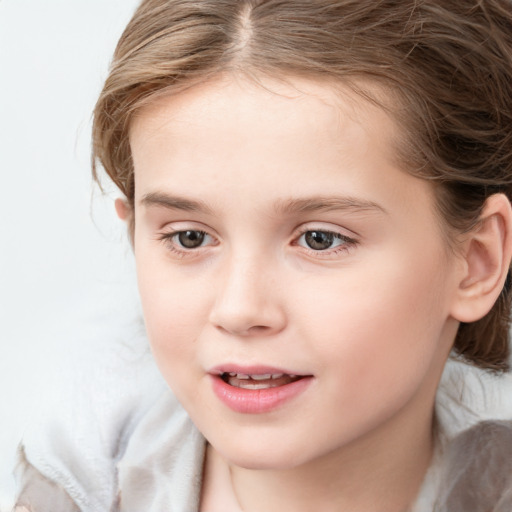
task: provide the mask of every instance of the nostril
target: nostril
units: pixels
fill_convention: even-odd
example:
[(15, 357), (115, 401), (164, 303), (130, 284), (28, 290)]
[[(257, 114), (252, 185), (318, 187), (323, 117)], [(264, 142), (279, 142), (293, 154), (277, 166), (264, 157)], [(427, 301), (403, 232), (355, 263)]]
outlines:
[(255, 334), (262, 334), (268, 332), (271, 328), (270, 326), (260, 325), (251, 326), (247, 328), (239, 328), (235, 326), (229, 326), (217, 325), (216, 328), (225, 333), (242, 336), (247, 336)]
[(249, 328), (249, 331), (256, 331), (256, 332), (269, 330), (270, 328), (269, 326), (261, 325), (257, 325), (255, 326), (251, 326), (253, 327)]

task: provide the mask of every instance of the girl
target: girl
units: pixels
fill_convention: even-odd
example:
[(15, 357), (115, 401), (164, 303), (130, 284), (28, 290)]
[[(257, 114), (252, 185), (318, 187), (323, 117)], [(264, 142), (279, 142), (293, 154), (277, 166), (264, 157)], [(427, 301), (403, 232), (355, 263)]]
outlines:
[(481, 412), (466, 413), (464, 398), (456, 394), (475, 374), (452, 368), (437, 391), (450, 352), (465, 365), (505, 374), (509, 365), (510, 262), (512, 255), (512, 8), (508, 0), (339, 1), (235, 0), (144, 0), (122, 36), (94, 116), (93, 155), (124, 195), (116, 201), (117, 215), (127, 223), (134, 249), (146, 329), (156, 363), (170, 390), (123, 430), (111, 452), (111, 476), (102, 485), (72, 448), (56, 450), (63, 471), (54, 471), (26, 447), (21, 459), (19, 509), (155, 511), (282, 511), (475, 512), (512, 510), (512, 427), (509, 421), (478, 422)]

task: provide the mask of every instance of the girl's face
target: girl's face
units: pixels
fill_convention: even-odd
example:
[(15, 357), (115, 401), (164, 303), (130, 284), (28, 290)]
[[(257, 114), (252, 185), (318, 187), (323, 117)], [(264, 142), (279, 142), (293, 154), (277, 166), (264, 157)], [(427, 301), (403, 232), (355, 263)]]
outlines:
[(142, 111), (132, 125), (131, 140), (136, 179), (134, 243), (140, 290), (150, 344), (162, 374), (205, 437), (229, 462), (251, 468), (288, 468), (395, 433), (408, 436), (430, 420), (436, 386), (458, 325), (451, 316), (460, 262), (446, 246), (435, 209), (431, 185), (400, 170), (394, 158), (397, 129), (384, 112), (347, 91), (344, 95), (320, 84), (295, 79), (294, 86), (268, 82), (261, 86), (241, 79), (225, 78), (161, 100)]

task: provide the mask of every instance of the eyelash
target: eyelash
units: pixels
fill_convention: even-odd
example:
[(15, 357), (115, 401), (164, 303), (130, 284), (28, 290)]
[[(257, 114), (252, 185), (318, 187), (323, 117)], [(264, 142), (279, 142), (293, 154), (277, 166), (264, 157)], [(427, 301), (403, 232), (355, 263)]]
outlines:
[(351, 249), (357, 245), (358, 241), (354, 238), (349, 237), (338, 232), (326, 229), (317, 229), (309, 227), (300, 231), (294, 238), (294, 245), (300, 245), (298, 241), (308, 233), (320, 233), (331, 236), (332, 238), (341, 242), (340, 244), (332, 248), (331, 247), (324, 250), (316, 250), (310, 247), (300, 246), (309, 253), (317, 257), (327, 257), (349, 251)]
[(204, 247), (202, 245), (196, 248), (192, 248), (180, 247), (177, 242), (173, 241), (173, 239), (181, 234), (189, 232), (197, 233), (204, 237), (209, 237), (213, 239), (214, 238), (205, 231), (197, 229), (183, 229), (161, 234), (158, 239), (163, 242), (166, 248), (181, 258), (188, 256), (192, 256), (194, 252), (195, 252)]
[[(358, 244), (357, 240), (342, 234), (338, 232), (326, 229), (317, 229), (309, 227), (307, 229), (303, 229), (296, 234), (293, 239), (293, 245), (300, 247), (309, 254), (319, 257), (327, 257), (346, 252)], [(172, 240), (180, 235), (188, 232), (192, 232), (198, 234), (203, 237), (208, 237), (214, 240), (214, 238), (205, 231), (196, 229), (184, 229), (160, 234), (158, 239), (163, 242), (166, 248), (181, 258), (195, 255), (195, 253), (206, 246), (202, 245), (192, 248), (187, 248), (179, 245), (179, 242)], [(315, 232), (331, 237), (335, 240), (339, 240), (341, 243), (333, 248), (321, 249), (317, 250), (298, 243), (306, 234)]]

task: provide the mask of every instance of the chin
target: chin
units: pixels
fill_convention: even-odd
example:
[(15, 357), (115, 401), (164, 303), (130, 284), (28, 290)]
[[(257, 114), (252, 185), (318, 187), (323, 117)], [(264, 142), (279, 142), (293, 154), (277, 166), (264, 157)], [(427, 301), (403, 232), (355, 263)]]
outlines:
[(294, 446), (284, 446), (283, 442), (277, 444), (260, 442), (252, 440), (253, 442), (245, 446), (239, 444), (228, 446), (217, 445), (213, 444), (213, 447), (231, 464), (245, 469), (256, 470), (286, 470), (294, 468), (306, 462), (307, 456), (301, 448)]
[(226, 457), (226, 460), (232, 465), (249, 470), (288, 470), (298, 466), (301, 462), (290, 462), (290, 460), (284, 460), (281, 458), (271, 457), (269, 460), (268, 454), (260, 452), (260, 457), (258, 458), (254, 455), (250, 455), (246, 457)]

